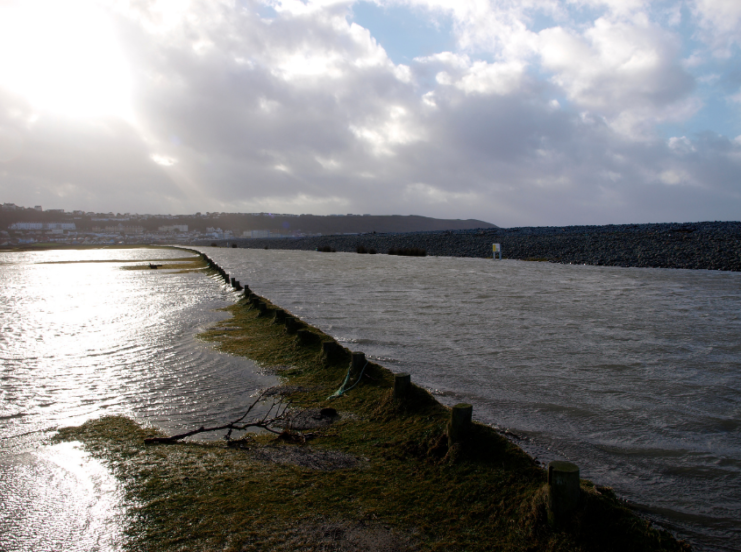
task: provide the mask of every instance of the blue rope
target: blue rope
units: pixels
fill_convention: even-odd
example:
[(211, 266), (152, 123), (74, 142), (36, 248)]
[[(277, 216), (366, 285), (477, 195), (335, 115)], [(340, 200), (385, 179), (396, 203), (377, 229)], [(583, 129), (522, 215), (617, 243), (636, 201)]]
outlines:
[(346, 386), (350, 378), (352, 367), (352, 363), (350, 366), (347, 373), (344, 381), (340, 388), (327, 399), (328, 400), (341, 397), (342, 395), (351, 390), (361, 381), (364, 371), (368, 364), (368, 360), (363, 367), (357, 380), (353, 385), (348, 388)]

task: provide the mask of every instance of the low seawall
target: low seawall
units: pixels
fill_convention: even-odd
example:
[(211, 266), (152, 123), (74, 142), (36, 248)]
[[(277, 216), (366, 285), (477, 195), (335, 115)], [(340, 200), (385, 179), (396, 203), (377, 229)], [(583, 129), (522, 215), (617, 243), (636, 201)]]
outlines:
[[(299, 238), (244, 239), (228, 240), (229, 245), (236, 244), (239, 248), (310, 250), (327, 247), (344, 252), (355, 252), (359, 245), (385, 255), (391, 248), (422, 248), (430, 255), (442, 256), (492, 258), (492, 243), (501, 243), (503, 258), (508, 259), (546, 261), (567, 264), (583, 264), (608, 266), (673, 268), (741, 271), (741, 222), (702, 222), (629, 225), (499, 228), (459, 231), (380, 234), (337, 235)], [(203, 246), (214, 242), (223, 247), (227, 244), (226, 240), (203, 242)]]

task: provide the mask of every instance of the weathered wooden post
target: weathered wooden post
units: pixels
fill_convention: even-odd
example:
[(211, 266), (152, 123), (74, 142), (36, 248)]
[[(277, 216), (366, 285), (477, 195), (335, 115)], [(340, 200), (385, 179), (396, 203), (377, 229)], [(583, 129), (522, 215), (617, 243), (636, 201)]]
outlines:
[(231, 286), (234, 288), (236, 288), (236, 278), (232, 277), (230, 278)]
[(365, 367), (366, 361), (365, 354), (361, 352), (352, 352), (351, 365), (351, 370), (354, 372), (358, 372)]
[(311, 345), (315, 340), (317, 336), (314, 333), (307, 329), (300, 329), (296, 331), (297, 339), (299, 344), (304, 346)]
[(333, 341), (323, 341), (321, 347), (322, 345), (322, 350), (321, 357), (323, 365), (327, 366), (339, 355), (340, 347), (337, 342)]
[(265, 316), (267, 312), (267, 304), (261, 301), (258, 301), (256, 305), (257, 308), (259, 312), (258, 313), (258, 317)]
[(277, 309), (276, 311), (275, 309), (274, 319), (274, 323), (276, 324), (280, 324), (285, 323), (286, 317), (287, 317), (287, 313), (285, 311), (281, 309)]
[(472, 423), (472, 404), (461, 403), (454, 406), (451, 411), (451, 416), (447, 427), (448, 439), (451, 445), (463, 441), (470, 430)]
[(322, 349), (321, 356), (323, 365), (329, 364), (333, 355), (334, 350), (336, 346), (336, 342), (332, 341), (324, 341), (321, 345)]
[(411, 378), (410, 374), (406, 373), (398, 373), (394, 375), (394, 379), (393, 398), (396, 400), (403, 400), (408, 394), (411, 388)]
[(285, 323), (286, 327), (286, 333), (291, 334), (295, 334), (299, 327), (298, 320), (294, 317), (286, 317)]
[(570, 518), (578, 506), (580, 495), (580, 482), (579, 467), (572, 463), (563, 461), (553, 461), (548, 464), (548, 522), (552, 525), (561, 525)]

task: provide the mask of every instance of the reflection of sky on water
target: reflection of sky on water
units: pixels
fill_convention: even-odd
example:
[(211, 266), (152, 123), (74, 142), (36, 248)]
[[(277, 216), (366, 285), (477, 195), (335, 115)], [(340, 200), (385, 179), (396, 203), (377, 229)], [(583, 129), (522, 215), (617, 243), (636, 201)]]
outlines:
[(227, 315), (214, 310), (230, 304), (235, 294), (204, 275), (119, 270), (123, 263), (37, 264), (81, 260), (142, 260), (188, 256), (181, 250), (93, 250), (0, 254), (0, 498), (4, 506), (0, 515), (0, 550), (114, 550), (121, 547), (120, 491), (105, 468), (73, 444), (45, 445), (54, 428), (73, 425), (108, 414), (124, 414), (167, 431), (177, 431), (203, 423), (219, 422), (237, 417), (257, 389), (272, 384), (275, 378), (259, 375), (253, 364), (245, 359), (218, 354), (194, 335)]

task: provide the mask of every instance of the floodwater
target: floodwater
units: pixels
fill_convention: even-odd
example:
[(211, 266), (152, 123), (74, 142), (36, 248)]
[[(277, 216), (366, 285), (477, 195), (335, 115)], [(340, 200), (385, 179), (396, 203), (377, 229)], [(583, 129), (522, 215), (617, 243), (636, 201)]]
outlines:
[(406, 372), (446, 404), (473, 403), (475, 419), (513, 433), (518, 444), (545, 463), (561, 458), (578, 463), (583, 477), (614, 488), (616, 492), (661, 525), (691, 542), (696, 550), (741, 550), (741, 274), (728, 272), (576, 266), (529, 262), (437, 257), (412, 258), (359, 254), (202, 248), (229, 273), (255, 291), (396, 372)]
[[(608, 486), (659, 523), (691, 541), (696, 550), (741, 550), (741, 274), (701, 271), (611, 268), (472, 259), (202, 248), (239, 281), (394, 371), (411, 373), (413, 381), (433, 391), (443, 403), (472, 402), (476, 419), (516, 435), (516, 442), (540, 460), (567, 459), (579, 464), (583, 476)], [(0, 550), (119, 550), (123, 546), (126, 502), (116, 479), (76, 443), (48, 444), (54, 429), (109, 414), (124, 414), (170, 433), (237, 417), (258, 389), (275, 383), (247, 359), (218, 354), (194, 336), (227, 315), (215, 310), (232, 303), (238, 294), (204, 275), (120, 270), (125, 261), (186, 256), (182, 251), (140, 249), (0, 253)], [(65, 261), (111, 261), (56, 264)]]
[(275, 378), (263, 374), (247, 359), (220, 354), (194, 336), (227, 315), (215, 310), (233, 303), (237, 294), (202, 274), (165, 274), (151, 270), (123, 271), (124, 261), (182, 257), (189, 255), (180, 250), (100, 250), (0, 253), (0, 548), (3, 552), (53, 550), (66, 551), (114, 551), (123, 548), (126, 506), (120, 485), (105, 466), (85, 453), (79, 443), (48, 444), (55, 428), (74, 425), (109, 414), (123, 414), (168, 432), (180, 432), (200, 425), (235, 419), (251, 401), (256, 390), (274, 384)]

